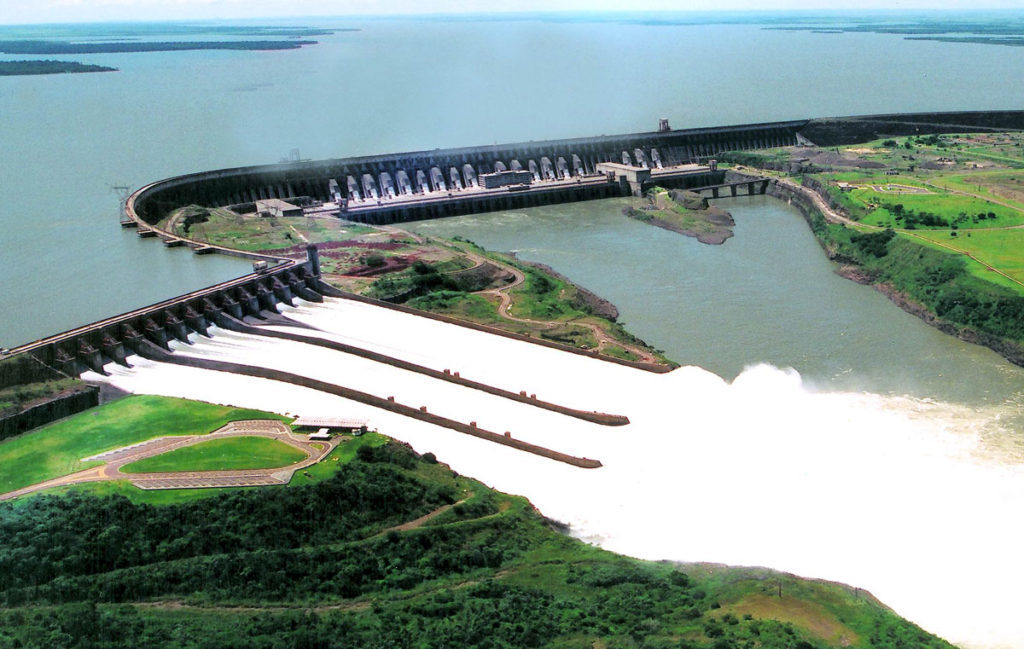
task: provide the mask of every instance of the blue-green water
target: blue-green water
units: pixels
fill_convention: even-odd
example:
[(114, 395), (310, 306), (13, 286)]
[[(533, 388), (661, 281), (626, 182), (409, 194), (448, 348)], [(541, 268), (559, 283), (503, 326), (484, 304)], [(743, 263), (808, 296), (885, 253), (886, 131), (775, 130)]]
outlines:
[(492, 250), (513, 251), (523, 259), (545, 263), (570, 274), (577, 282), (616, 304), (628, 329), (681, 363), (701, 366), (730, 380), (756, 362), (798, 369), (807, 384), (826, 390), (866, 390), (894, 395), (907, 395), (998, 408), (1014, 414), (1024, 413), (1024, 370), (1007, 363), (990, 350), (956, 340), (897, 308), (881, 293), (838, 276), (796, 209), (766, 195), (719, 200), (717, 205), (732, 212), (736, 221), (735, 236), (717, 247), (622, 216), (626, 198), (416, 222), (409, 227), (425, 235), (465, 237)]
[[(167, 176), (204, 169), (273, 162), (297, 146), (304, 157), (319, 158), (500, 142), (651, 130), (662, 116), (679, 128), (821, 116), (898, 111), (1017, 108), (1024, 104), (1024, 85), (1008, 83), (1024, 66), (1024, 48), (906, 41), (895, 35), (765, 31), (754, 25), (665, 26), (537, 21), (347, 20), (303, 21), (310, 26), (361, 28), (318, 38), (320, 44), (298, 50), (270, 52), (220, 51), (66, 56), (121, 69), (117, 73), (0, 78), (0, 247), (4, 309), (0, 322), (0, 344), (10, 346), (240, 274), (248, 268), (242, 261), (172, 250), (119, 228), (113, 184), (136, 186)], [(701, 250), (672, 281), (686, 281), (678, 302), (657, 298), (665, 281), (659, 256), (674, 254), (643, 239), (619, 239), (615, 255), (631, 267), (648, 269), (632, 290), (612, 296), (632, 329), (680, 361), (700, 363), (729, 377), (748, 362), (766, 361), (808, 369), (815, 380), (832, 381), (865, 355), (881, 359), (857, 377), (887, 389), (907, 389), (958, 370), (941, 367), (946, 348), (935, 362), (912, 371), (888, 364), (893, 350), (863, 328), (843, 332), (822, 308), (820, 296), (802, 289), (751, 310), (750, 297), (735, 288), (762, 282), (782, 286), (796, 278), (777, 264), (791, 257), (813, 259), (818, 268), (801, 268), (811, 287), (835, 284), (810, 235), (782, 251), (740, 227), (737, 238), (717, 252)], [(574, 238), (544, 260), (599, 292), (608, 290), (587, 247)], [(881, 332), (923, 326), (883, 301)], [(518, 228), (543, 247), (561, 235), (540, 217)], [(786, 313), (790, 326), (765, 325), (761, 313)], [(618, 237), (617, 230), (594, 226), (588, 238)], [(846, 294), (871, 294), (869, 289), (844, 284)], [(675, 329), (655, 328), (655, 321), (679, 322)], [(1005, 363), (992, 359), (993, 373), (1004, 372)], [(932, 350), (920, 347), (910, 353), (928, 357)], [(719, 361), (722, 344), (735, 350)]]

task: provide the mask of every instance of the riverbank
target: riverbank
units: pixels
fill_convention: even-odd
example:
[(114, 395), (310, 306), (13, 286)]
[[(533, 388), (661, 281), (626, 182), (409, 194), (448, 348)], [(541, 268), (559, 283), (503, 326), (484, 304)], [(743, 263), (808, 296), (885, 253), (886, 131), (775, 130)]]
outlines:
[(302, 217), (265, 218), (221, 208), (214, 209), (186, 206), (175, 211), (155, 226), (161, 231), (194, 242), (282, 257), (304, 258), (306, 244), (317, 244), (324, 281), (346, 292), (485, 327), (572, 350), (583, 351), (618, 361), (641, 362), (667, 370), (676, 366), (661, 353), (617, 324), (618, 311), (611, 303), (582, 288), (549, 267), (522, 262), (513, 255), (492, 252), (458, 237), (447, 239), (422, 236), (395, 226), (374, 226), (343, 221), (332, 214)]
[[(805, 178), (802, 185), (790, 180), (778, 179), (769, 186), (769, 194), (797, 208), (804, 217), (826, 255), (841, 266), (835, 270), (841, 276), (861, 284), (872, 286), (902, 309), (941, 331), (963, 341), (987, 347), (1015, 365), (1024, 366), (1024, 346), (1017, 340), (988, 331), (978, 326), (944, 317), (934, 306), (920, 297), (937, 287), (923, 280), (930, 277), (933, 282), (944, 277), (950, 282), (963, 275), (962, 270), (949, 264), (950, 255), (904, 238), (896, 241), (887, 240), (882, 244), (886, 252), (879, 256), (854, 243), (858, 230), (879, 235), (886, 231), (881, 227), (864, 226), (851, 219), (817, 181)], [(1014, 311), (1021, 310), (1021, 299), (1005, 294), (1000, 296)], [(888, 255), (891, 247), (904, 254)], [(888, 266), (879, 261), (884, 257), (890, 257)], [(957, 285), (961, 295), (970, 289)], [(965, 315), (962, 309), (954, 314)]]

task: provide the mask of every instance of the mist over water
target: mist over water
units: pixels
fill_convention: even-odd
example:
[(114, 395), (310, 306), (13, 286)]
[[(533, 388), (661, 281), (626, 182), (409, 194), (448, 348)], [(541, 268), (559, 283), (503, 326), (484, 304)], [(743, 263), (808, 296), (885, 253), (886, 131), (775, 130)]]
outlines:
[(310, 345), (215, 330), (212, 339), (195, 338), (195, 345), (176, 345), (177, 353), (267, 366), (345, 385), (458, 419), (568, 453), (601, 459), (601, 470), (578, 469), (311, 390), (272, 381), (132, 359), (134, 369), (110, 365), (105, 380), (131, 391), (182, 396), (294, 414), (329, 414), (367, 418), (371, 425), (501, 490), (525, 495), (546, 515), (570, 524), (573, 534), (613, 551), (644, 558), (765, 566), (864, 587), (905, 616), (949, 640), (987, 646), (1024, 646), (1024, 623), (1017, 614), (1024, 564), (1018, 559), (1024, 504), (1024, 471), (1018, 462), (983, 443), (984, 435), (1013, 436), (1000, 422), (1006, 411), (998, 406), (977, 408), (936, 401), (852, 391), (820, 392), (808, 389), (797, 372), (764, 365), (749, 367), (730, 382), (692, 365), (660, 376), (363, 304), (330, 299), (323, 305), (303, 304), (286, 315), (323, 330), (304, 333), (347, 342), (516, 391), (523, 389), (564, 405), (628, 415), (633, 423), (621, 428), (603, 427)]

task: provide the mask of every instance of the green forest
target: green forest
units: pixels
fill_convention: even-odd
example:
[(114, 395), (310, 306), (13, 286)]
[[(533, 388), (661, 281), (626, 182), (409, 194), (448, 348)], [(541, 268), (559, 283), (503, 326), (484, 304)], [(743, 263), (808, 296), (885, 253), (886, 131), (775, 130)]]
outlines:
[(229, 491), (164, 505), (87, 491), (37, 496), (0, 505), (0, 647), (315, 648), (394, 647), (449, 648), (610, 647), (683, 648), (950, 647), (897, 616), (861, 590), (759, 570), (643, 562), (614, 555), (568, 537), (559, 525), (540, 516), (524, 499), (503, 495), (450, 471), (430, 454), (419, 456), (402, 444), (362, 444), (341, 463), (324, 479), (299, 485)]

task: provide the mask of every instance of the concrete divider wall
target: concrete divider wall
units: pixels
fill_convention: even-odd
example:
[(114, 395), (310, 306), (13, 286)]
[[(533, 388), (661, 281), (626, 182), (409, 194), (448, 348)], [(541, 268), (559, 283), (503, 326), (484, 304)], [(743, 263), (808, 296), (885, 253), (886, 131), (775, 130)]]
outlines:
[(363, 358), (459, 385), (562, 414), (601, 425), (616, 426), (629, 424), (629, 420), (626, 416), (574, 409), (499, 388), (456, 375), (451, 372), (440, 371), (375, 352), (330, 340), (288, 332), (283, 332), (255, 327), (229, 317), (224, 317), (221, 323), (222, 327), (253, 335), (276, 338), (318, 346)]
[(84, 386), (69, 394), (64, 394), (48, 400), (15, 414), (0, 418), (0, 441), (63, 418), (86, 410), (99, 404), (99, 388), (92, 386)]
[(269, 368), (170, 354), (150, 343), (142, 346), (142, 354), (159, 361), (203, 369), (227, 372), (288, 383), (335, 395), (482, 439), (582, 468), (598, 468), (603, 465), (600, 461), (566, 454), (440, 416), (384, 398), (334, 384)]

